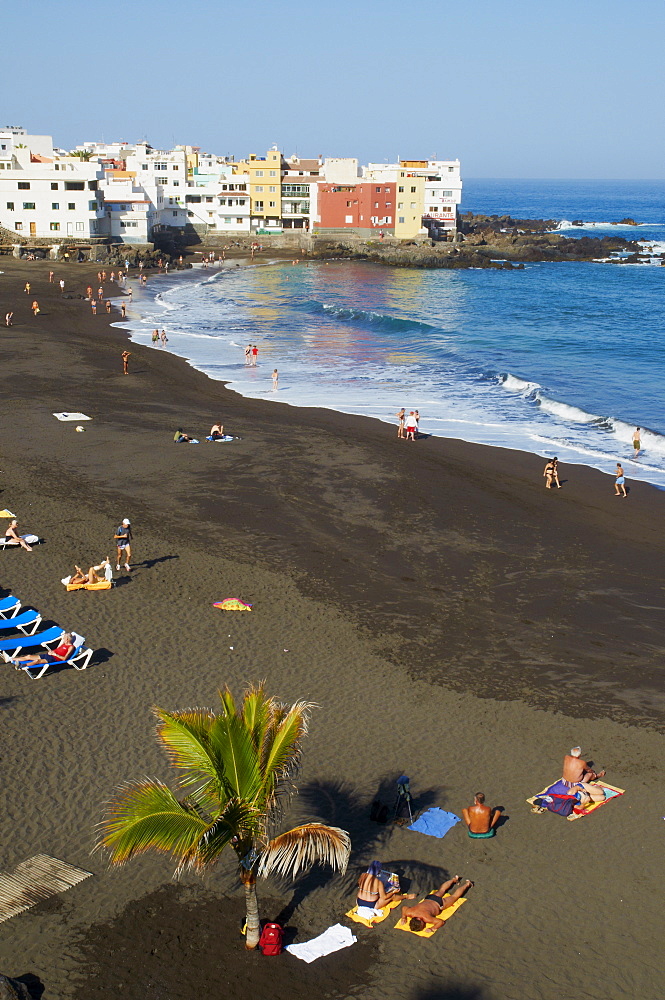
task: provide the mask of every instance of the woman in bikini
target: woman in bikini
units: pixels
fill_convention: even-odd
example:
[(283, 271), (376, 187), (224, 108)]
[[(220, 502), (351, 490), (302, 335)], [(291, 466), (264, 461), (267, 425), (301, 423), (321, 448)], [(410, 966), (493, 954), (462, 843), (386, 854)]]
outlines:
[(546, 479), (546, 488), (551, 489), (553, 481), (556, 484), (557, 488), (561, 488), (558, 476), (558, 458), (554, 457), (546, 464), (543, 475)]
[(379, 877), (382, 867), (380, 862), (374, 861), (364, 873), (358, 878), (358, 890), (356, 905), (360, 908), (368, 908), (376, 911), (380, 910), (394, 902), (404, 899), (414, 899), (416, 894), (401, 894), (397, 888), (386, 893), (384, 884)]

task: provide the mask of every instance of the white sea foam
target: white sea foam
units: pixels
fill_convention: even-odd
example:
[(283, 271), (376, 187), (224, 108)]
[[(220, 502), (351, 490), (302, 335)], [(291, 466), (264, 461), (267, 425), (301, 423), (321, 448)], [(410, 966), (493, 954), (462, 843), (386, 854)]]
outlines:
[(509, 373), (500, 377), (501, 385), (508, 391), (520, 393), (525, 395), (541, 388), (539, 383), (522, 379)]
[(566, 421), (589, 424), (603, 419), (597, 415), (589, 413), (577, 407), (550, 398), (538, 391), (536, 394), (536, 403), (544, 410)]

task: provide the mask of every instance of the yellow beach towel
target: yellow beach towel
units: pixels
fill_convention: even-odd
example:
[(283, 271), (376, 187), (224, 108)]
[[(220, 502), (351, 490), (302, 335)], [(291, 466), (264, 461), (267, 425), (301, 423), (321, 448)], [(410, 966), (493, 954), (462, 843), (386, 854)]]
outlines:
[(353, 921), (370, 928), (386, 919), (391, 911), (401, 904), (402, 900), (394, 900), (388, 905), (382, 908), (381, 915), (368, 919), (358, 914), (358, 909), (357, 905), (344, 915)]
[[(402, 930), (420, 937), (427, 938), (431, 938), (439, 928), (427, 927), (421, 931), (415, 932), (410, 929), (408, 919), (405, 923), (401, 923), (401, 917), (395, 926), (395, 929)], [(451, 906), (444, 910), (439, 914), (438, 918), (444, 922), (450, 918), (466, 901), (466, 897), (461, 897)], [(450, 896), (450, 893), (445, 893), (444, 898)], [(432, 893), (436, 891), (432, 889)]]

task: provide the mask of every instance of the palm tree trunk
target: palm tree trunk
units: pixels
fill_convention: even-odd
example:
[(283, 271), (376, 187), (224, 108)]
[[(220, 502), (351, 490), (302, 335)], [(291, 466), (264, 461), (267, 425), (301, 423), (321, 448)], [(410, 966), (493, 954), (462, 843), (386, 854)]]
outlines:
[(256, 889), (256, 876), (252, 873), (247, 873), (243, 880), (245, 892), (246, 908), (246, 941), (245, 945), (246, 949), (251, 950), (256, 948), (258, 944), (260, 935), (260, 928), (258, 904)]

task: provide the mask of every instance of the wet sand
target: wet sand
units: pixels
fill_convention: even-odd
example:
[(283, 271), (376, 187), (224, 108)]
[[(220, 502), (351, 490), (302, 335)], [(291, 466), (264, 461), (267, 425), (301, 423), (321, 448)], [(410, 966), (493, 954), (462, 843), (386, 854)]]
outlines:
[[(15, 326), (3, 330), (2, 503), (45, 540), (32, 554), (7, 549), (0, 584), (51, 619), (83, 634), (99, 653), (88, 671), (53, 671), (37, 683), (5, 667), (1, 695), (4, 807), (0, 821), (1, 869), (45, 852), (94, 872), (93, 878), (1, 925), (0, 971), (37, 977), (47, 998), (103, 996), (193, 998), (204, 992), (301, 998), (319, 995), (472, 1000), (661, 997), (662, 894), (663, 632), (663, 492), (633, 482), (628, 500), (614, 499), (612, 479), (583, 467), (565, 467), (562, 491), (544, 491), (541, 458), (440, 439), (398, 443), (394, 429), (368, 419), (241, 398), (162, 351), (131, 344), (130, 376), (123, 376), (120, 355), (128, 340), (79, 298), (63, 298), (47, 280), (49, 263), (0, 259), (0, 314), (14, 308)], [(205, 878), (173, 887), (169, 859), (149, 856), (111, 873), (91, 848), (105, 798), (126, 778), (169, 774), (154, 737), (150, 707), (214, 706), (217, 688), (263, 678), (283, 699), (316, 701), (299, 794), (288, 818), (329, 820), (350, 830), (355, 851), (345, 878), (317, 871), (295, 886), (265, 884), (263, 917), (283, 916), (296, 940), (306, 940), (344, 917), (359, 866), (377, 856), (424, 893), (455, 872), (476, 880), (468, 902), (431, 942), (395, 932), (389, 919), (371, 932), (353, 924), (359, 944), (308, 967), (288, 955), (272, 960), (245, 954), (236, 926), (243, 907), (231, 856)], [(480, 787), (507, 817), (494, 841), (472, 843), (458, 824), (442, 841), (368, 819), (378, 787), (392, 803), (395, 777), (409, 773), (417, 806), (439, 805), (458, 814)], [(559, 776), (562, 753), (578, 742), (627, 794), (578, 822), (531, 814), (524, 799)], [(59, 580), (78, 562), (86, 567), (112, 551), (113, 526), (126, 515), (134, 525), (136, 569), (108, 593), (66, 593)], [(242, 439), (230, 445), (174, 446), (171, 436), (178, 425), (200, 438), (217, 419)], [(81, 293), (98, 268), (56, 265), (68, 293)], [(228, 595), (254, 603), (252, 614), (223, 614), (210, 605)], [(63, 408), (90, 414), (84, 435), (51, 416)], [(34, 295), (43, 311), (33, 319), (28, 306)]]

